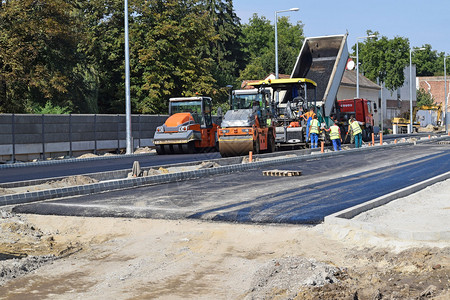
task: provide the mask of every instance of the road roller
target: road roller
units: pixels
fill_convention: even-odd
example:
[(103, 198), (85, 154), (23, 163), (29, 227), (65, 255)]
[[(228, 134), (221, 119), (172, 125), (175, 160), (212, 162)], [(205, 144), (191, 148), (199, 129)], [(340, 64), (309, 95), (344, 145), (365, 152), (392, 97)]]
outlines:
[(247, 155), (251, 151), (256, 154), (263, 152), (271, 152), (275, 151), (275, 130), (272, 121), (273, 116), (271, 110), (271, 94), (269, 90), (263, 88), (261, 89), (237, 90), (232, 91), (230, 97), (230, 109), (225, 114), (222, 121), (221, 126), (218, 130), (219, 150), (222, 157)]
[(157, 127), (155, 133), (153, 142), (155, 143), (157, 154), (184, 153), (191, 153), (208, 149), (217, 149), (217, 124), (213, 123), (211, 114), (212, 110), (212, 101), (210, 97), (196, 96), (198, 97), (181, 97), (169, 99), (169, 117), (162, 126)]

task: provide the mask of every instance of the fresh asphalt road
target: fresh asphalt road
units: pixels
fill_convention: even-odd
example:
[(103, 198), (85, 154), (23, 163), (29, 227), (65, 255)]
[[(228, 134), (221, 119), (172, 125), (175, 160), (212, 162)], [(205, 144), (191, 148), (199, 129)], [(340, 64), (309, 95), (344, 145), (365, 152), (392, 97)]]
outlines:
[(110, 171), (127, 169), (131, 169), (134, 161), (139, 161), (141, 167), (146, 167), (180, 163), (220, 158), (219, 152), (212, 152), (210, 153), (187, 154), (157, 155), (153, 153), (146, 155), (126, 156), (75, 161), (53, 164), (14, 168), (0, 169), (0, 183), (49, 178), (52, 177), (59, 177)]
[[(177, 219), (187, 218), (236, 222), (277, 223), (312, 224), (321, 222), (325, 216), (441, 174), (450, 171), (450, 145), (421, 144), (416, 146), (409, 145), (375, 151), (354, 151), (345, 155), (322, 158), (318, 155), (312, 155), (310, 160), (254, 170), (167, 184), (162, 184), (131, 189), (30, 204), (14, 207), (13, 212), (24, 213), (111, 217), (150, 218)], [(270, 177), (262, 175), (262, 171), (271, 169), (302, 170), (302, 177)]]
[[(38, 166), (34, 165), (12, 168), (0, 169), (0, 183), (50, 178), (55, 177), (61, 177), (101, 172), (127, 169), (131, 169), (134, 161), (139, 161), (141, 167), (147, 167), (189, 162), (221, 158), (219, 152), (210, 152), (208, 153), (187, 154), (157, 155), (154, 153), (133, 156), (111, 157), (103, 157), (86, 160), (73, 160), (65, 162), (57, 161), (56, 162)], [(385, 140), (404, 137), (407, 135), (389, 135), (384, 138)], [(420, 136), (425, 134), (416, 134), (412, 136)]]

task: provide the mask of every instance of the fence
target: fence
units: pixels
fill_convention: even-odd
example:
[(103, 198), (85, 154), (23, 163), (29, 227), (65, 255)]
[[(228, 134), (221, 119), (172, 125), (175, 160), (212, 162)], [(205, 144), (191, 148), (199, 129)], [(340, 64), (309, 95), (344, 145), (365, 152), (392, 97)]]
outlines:
[[(58, 156), (75, 156), (83, 153), (94, 152), (92, 153), (113, 151), (119, 152), (126, 147), (126, 115), (120, 115), (46, 115), (14, 114), (0, 114), (0, 160), (7, 161), (42, 159)], [(153, 145), (152, 141), (156, 127), (164, 123), (168, 115), (131, 115), (132, 126), (133, 148)]]

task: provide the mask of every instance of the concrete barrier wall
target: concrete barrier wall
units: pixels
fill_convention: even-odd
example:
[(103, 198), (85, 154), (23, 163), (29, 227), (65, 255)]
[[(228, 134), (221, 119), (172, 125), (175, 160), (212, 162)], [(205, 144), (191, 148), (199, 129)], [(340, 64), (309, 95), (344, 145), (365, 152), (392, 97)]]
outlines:
[[(83, 153), (103, 151), (120, 151), (126, 147), (126, 115), (41, 115), (19, 114), (0, 114), (0, 157), (2, 161), (39, 159), (58, 156), (75, 156)], [(156, 127), (164, 123), (168, 115), (132, 115), (132, 134), (134, 147), (153, 146), (152, 141)]]

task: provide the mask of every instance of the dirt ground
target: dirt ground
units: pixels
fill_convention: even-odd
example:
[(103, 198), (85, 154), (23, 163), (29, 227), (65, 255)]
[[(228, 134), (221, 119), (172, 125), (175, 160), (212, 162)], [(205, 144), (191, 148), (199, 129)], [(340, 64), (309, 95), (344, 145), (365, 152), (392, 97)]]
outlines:
[[(324, 225), (310, 226), (230, 224), (187, 220), (167, 220), (95, 218), (25, 215), (16, 215), (0, 210), (0, 260), (0, 293), (0, 299), (213, 299), (450, 299), (450, 245), (448, 241), (429, 243), (397, 240), (389, 237)], [(431, 202), (433, 193), (439, 197), (443, 188), (450, 188), (448, 180), (417, 194), (414, 199)], [(443, 217), (447, 218), (450, 211), (450, 199), (447, 200)], [(399, 217), (392, 214), (386, 215), (390, 220)], [(376, 212), (377, 222), (384, 213)], [(413, 205), (405, 201), (406, 206)]]

